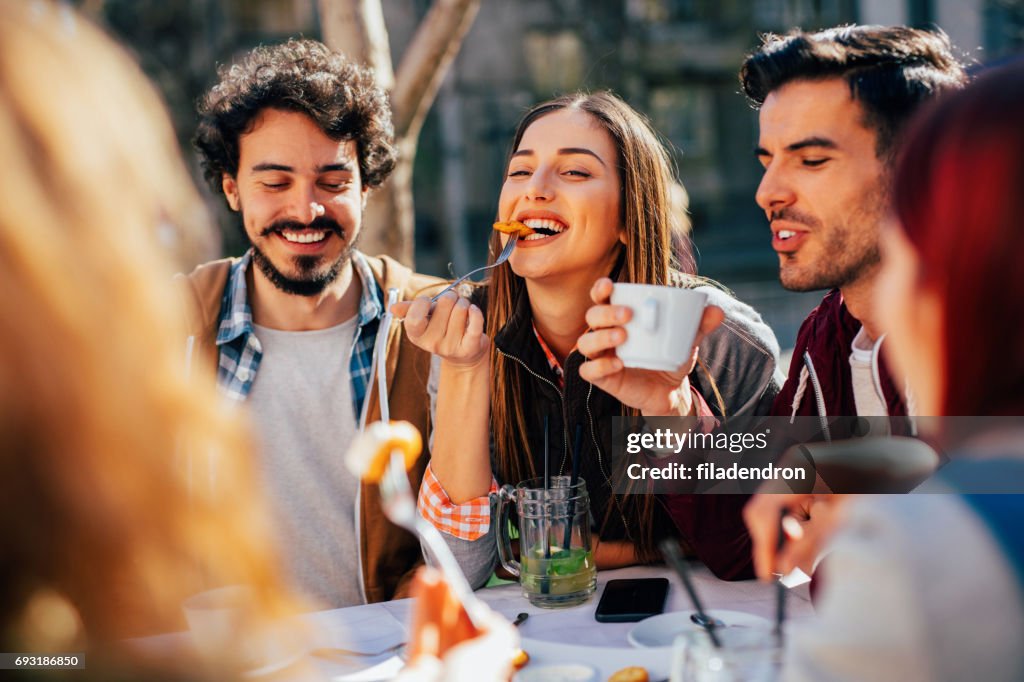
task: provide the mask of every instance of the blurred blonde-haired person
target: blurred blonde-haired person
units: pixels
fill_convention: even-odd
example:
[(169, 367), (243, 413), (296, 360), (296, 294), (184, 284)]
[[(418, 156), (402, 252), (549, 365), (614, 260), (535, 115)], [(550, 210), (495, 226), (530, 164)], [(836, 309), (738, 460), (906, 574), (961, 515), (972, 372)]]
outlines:
[(185, 366), (183, 309), (170, 275), (209, 251), (211, 233), (160, 99), (130, 57), (97, 29), (64, 5), (0, 2), (0, 146), (4, 151), (4, 177), (0, 188), (0, 378), (0, 650), (40, 653), (86, 651), (92, 678), (111, 679), (109, 672), (155, 665), (130, 659), (122, 638), (184, 628), (182, 598), (213, 586), (239, 583), (251, 586), (261, 613), (278, 616), (286, 607), (261, 508), (248, 493), (252, 477), (241, 454), (249, 447), (242, 425), (226, 412), (211, 380)]

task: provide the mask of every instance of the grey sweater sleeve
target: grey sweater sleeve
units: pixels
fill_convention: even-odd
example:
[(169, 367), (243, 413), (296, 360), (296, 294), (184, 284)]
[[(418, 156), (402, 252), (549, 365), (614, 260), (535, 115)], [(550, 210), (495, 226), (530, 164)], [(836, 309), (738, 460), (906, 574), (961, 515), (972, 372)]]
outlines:
[[(496, 564), (497, 556), (495, 533), (495, 525), (492, 520), (487, 533), (475, 540), (467, 540), (450, 535), (441, 530), (441, 535), (457, 560), (471, 586), (476, 589), (485, 585), (493, 572)], [(436, 424), (436, 412), (440, 367), (440, 357), (435, 355), (432, 359), (427, 388), (430, 398), (430, 410), (431, 424)], [(432, 450), (434, 439), (434, 434), (432, 430), (428, 437)], [(424, 551), (425, 558), (428, 554)]]
[(724, 404), (726, 417), (768, 414), (775, 396), (781, 387), (784, 377), (779, 367), (779, 347), (774, 333), (753, 308), (718, 288), (711, 286), (701, 286), (696, 289), (708, 294), (708, 304), (720, 307), (725, 313), (725, 321), (701, 343), (699, 357), (708, 372), (697, 369), (691, 379), (713, 410), (717, 414), (720, 410), (707, 374), (713, 379)]

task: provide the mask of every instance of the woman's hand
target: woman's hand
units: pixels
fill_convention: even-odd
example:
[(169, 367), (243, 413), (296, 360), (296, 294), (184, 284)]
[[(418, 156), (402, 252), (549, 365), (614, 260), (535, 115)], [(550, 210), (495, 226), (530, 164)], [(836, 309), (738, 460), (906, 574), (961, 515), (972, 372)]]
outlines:
[(708, 306), (705, 310), (694, 344), (687, 360), (674, 372), (626, 368), (614, 349), (625, 342), (627, 333), (623, 326), (632, 318), (632, 310), (625, 306), (610, 305), (613, 282), (608, 278), (602, 278), (595, 283), (590, 292), (595, 305), (587, 311), (586, 320), (591, 330), (579, 338), (578, 349), (589, 360), (580, 367), (580, 376), (626, 405), (639, 409), (644, 416), (691, 414), (693, 410), (691, 391), (688, 376), (696, 365), (699, 343), (723, 321), (725, 312), (715, 306)]
[(505, 681), (511, 676), (513, 659), (519, 647), (518, 631), (506, 620), (498, 614), (490, 612), (482, 630), (474, 626), (463, 607), (439, 572), (425, 567), (417, 573), (412, 588), (414, 603), (409, 644), (409, 664), (399, 676), (398, 680), (458, 680)]
[(458, 505), (487, 494), (492, 478), (489, 453), (490, 415), (490, 369), (488, 361), (489, 339), (483, 332), (484, 320), (481, 309), (451, 290), (432, 303), (429, 297), (420, 297), (411, 302), (400, 302), (391, 306), (392, 313), (404, 321), (405, 333), (415, 345), (441, 358), (437, 384), (436, 406), (431, 415), (433, 422), (431, 457), (431, 469), (452, 503)]
[(392, 304), (391, 311), (397, 319), (403, 319), (407, 336), (416, 345), (426, 351), (439, 356), (452, 367), (465, 368), (476, 368), (486, 360), (490, 339), (483, 333), (484, 319), (481, 310), (467, 299), (450, 290), (440, 297), (434, 305), (428, 297), (424, 296), (411, 301), (404, 301)]

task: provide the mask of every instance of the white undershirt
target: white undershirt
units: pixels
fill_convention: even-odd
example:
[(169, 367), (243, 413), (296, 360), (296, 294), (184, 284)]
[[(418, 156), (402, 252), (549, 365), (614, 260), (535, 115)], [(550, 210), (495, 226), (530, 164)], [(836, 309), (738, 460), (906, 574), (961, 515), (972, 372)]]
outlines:
[(260, 446), (257, 451), (257, 468), (267, 488), (281, 551), (295, 585), (324, 609), (362, 604), (354, 503), (360, 484), (344, 465), (342, 458), (358, 429), (353, 408), (349, 365), (357, 318), (328, 329), (297, 332), (275, 330), (256, 325), (255, 331), (264, 352), (247, 404), (252, 413)]
[(887, 406), (874, 379), (878, 372), (878, 348), (882, 342), (881, 338), (873, 343), (862, 326), (853, 340), (849, 362), (850, 364), (857, 415), (866, 417), (881, 416), (888, 416)]

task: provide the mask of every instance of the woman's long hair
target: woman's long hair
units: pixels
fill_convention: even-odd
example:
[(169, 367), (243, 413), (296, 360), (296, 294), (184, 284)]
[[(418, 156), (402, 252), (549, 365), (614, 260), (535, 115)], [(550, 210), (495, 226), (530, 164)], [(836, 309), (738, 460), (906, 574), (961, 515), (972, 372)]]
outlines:
[(1019, 61), (984, 74), (964, 90), (946, 96), (922, 112), (913, 127), (895, 172), (894, 203), (899, 223), (919, 258), (919, 287), (936, 292), (943, 305), (941, 411), (944, 416), (1024, 415), (1024, 267), (1024, 191), (1024, 62)]
[[(0, 392), (0, 639), (11, 645), (70, 648), (85, 635), (91, 646), (116, 648), (120, 637), (183, 628), (181, 598), (216, 584), (245, 583), (256, 586), (264, 605), (274, 610), (279, 573), (267, 545), (266, 514), (252, 499), (253, 479), (245, 460), (248, 444), (242, 423), (229, 414), (207, 373), (186, 377), (184, 311), (170, 279), (173, 272), (209, 250), (212, 229), (182, 161), (168, 117), (154, 90), (127, 54), (65, 5), (0, 3), (0, 146), (4, 151), (4, 177), (0, 189)], [(217, 496), (205, 494), (215, 474)], [(71, 626), (53, 630), (55, 621)]]
[[(617, 165), (621, 184), (620, 194), (621, 219), (626, 236), (620, 280), (626, 282), (668, 285), (674, 268), (692, 276), (695, 266), (687, 236), (672, 234), (673, 226), (683, 223), (671, 217), (671, 187), (675, 174), (668, 152), (647, 120), (618, 97), (607, 91), (590, 94), (579, 93), (562, 97), (537, 105), (524, 116), (517, 128), (509, 152), (509, 159), (518, 147), (525, 132), (534, 121), (550, 113), (565, 109), (576, 109), (588, 113), (611, 135), (618, 153)], [(492, 387), (491, 422), (497, 471), (500, 479), (514, 483), (536, 475), (532, 461), (525, 453), (530, 452), (526, 437), (528, 425), (524, 410), (522, 376), (502, 354), (491, 352)], [(525, 282), (507, 263), (494, 269), (489, 282), (486, 331), (490, 339), (505, 326), (514, 311), (514, 302), (527, 294)], [(629, 495), (613, 502), (620, 505), (641, 559), (655, 557), (650, 523), (639, 522), (652, 516), (654, 500), (652, 495)], [(501, 250), (500, 236), (495, 232), (490, 243), (490, 263)], [(673, 254), (673, 242), (684, 247)], [(636, 410), (624, 409), (624, 414), (635, 414)]]

